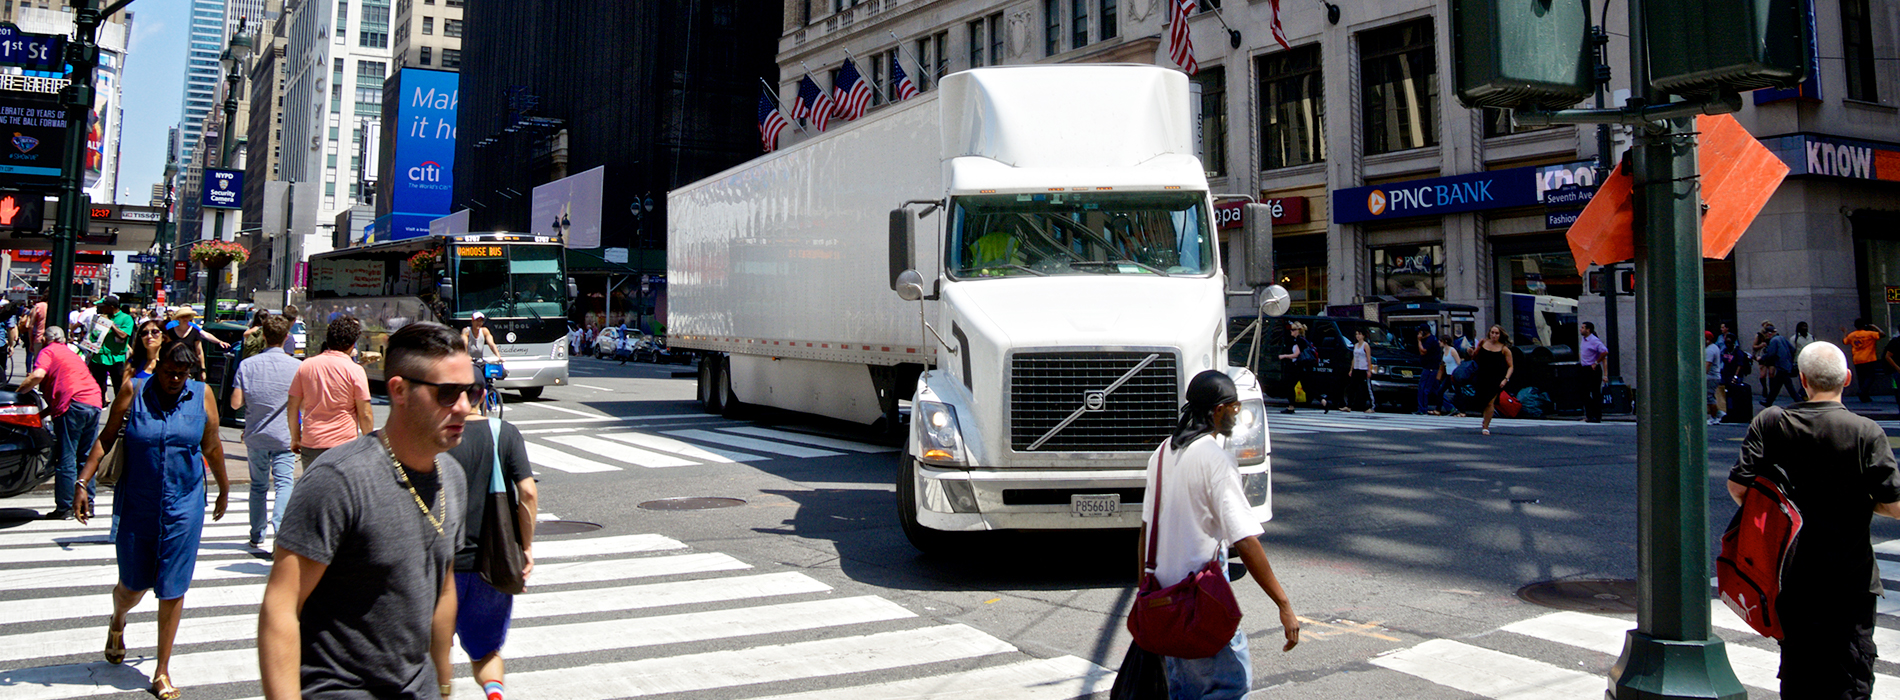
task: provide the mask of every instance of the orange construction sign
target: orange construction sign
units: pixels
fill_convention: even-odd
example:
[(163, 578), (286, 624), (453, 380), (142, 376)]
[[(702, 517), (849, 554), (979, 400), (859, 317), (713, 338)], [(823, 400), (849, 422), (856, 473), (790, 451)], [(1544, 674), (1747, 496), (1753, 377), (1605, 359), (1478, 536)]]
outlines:
[[(1714, 259), (1725, 259), (1791, 169), (1745, 130), (1731, 115), (1697, 116), (1696, 128), (1700, 132), (1697, 155), (1701, 200), (1706, 207), (1702, 223), (1703, 257)], [(1633, 181), (1620, 163), (1566, 234), (1580, 274), (1586, 274), (1591, 263), (1604, 265), (1633, 259)]]

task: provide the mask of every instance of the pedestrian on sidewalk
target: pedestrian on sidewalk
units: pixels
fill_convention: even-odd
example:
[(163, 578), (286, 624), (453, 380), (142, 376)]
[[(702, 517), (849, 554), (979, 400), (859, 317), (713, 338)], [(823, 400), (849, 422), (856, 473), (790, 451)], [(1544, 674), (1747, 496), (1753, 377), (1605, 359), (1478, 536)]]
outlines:
[(165, 340), (165, 335), (162, 321), (155, 319), (146, 319), (139, 324), (134, 333), (135, 338), (123, 374), (117, 381), (121, 384), (135, 378), (145, 378), (151, 376), (156, 370), (159, 358), (159, 352)]
[[(261, 351), (239, 365), (230, 401), (233, 410), (244, 408), (245, 424), (243, 435), (250, 475), (249, 506), (249, 547), (262, 548), (267, 519), (272, 532), (280, 531), (282, 518), (293, 491), (298, 454), (292, 450), (287, 421), (283, 417), (287, 409), (289, 389), (302, 364), (284, 352), (281, 346), (289, 330), (289, 322), (280, 315), (263, 319), (259, 336)], [(275, 504), (267, 510), (267, 494), (275, 491)]]
[(351, 356), (360, 335), (360, 324), (354, 317), (340, 316), (327, 326), (322, 353), (302, 361), (289, 388), (285, 413), (292, 450), (298, 451), (306, 468), (315, 463), (326, 450), (348, 443), (373, 430), (367, 373)]
[(1883, 587), (1869, 539), (1872, 515), (1900, 518), (1900, 476), (1889, 440), (1877, 424), (1844, 408), (1840, 401), (1844, 387), (1852, 381), (1845, 355), (1831, 343), (1815, 342), (1803, 350), (1797, 361), (1810, 402), (1766, 409), (1751, 422), (1738, 459), (1729, 476), (1728, 492), (1739, 505), (1751, 481), (1765, 476), (1785, 487), (1803, 520), (1799, 545), (1783, 568), (1777, 610), (1782, 626), (1780, 678), (1782, 697), (1868, 698), (1873, 688), (1875, 601)]
[[(461, 443), (448, 452), (467, 474), (467, 504), (464, 520), (464, 536), (456, 553), (454, 577), (457, 603), (455, 633), (470, 661), (472, 675), (482, 687), (486, 700), (505, 700), (504, 664), (501, 653), (511, 621), (514, 596), (497, 590), (479, 574), (476, 564), (482, 545), (482, 530), (493, 471), (498, 461), (505, 481), (512, 486), (516, 511), (503, 517), (515, 517), (525, 561), (522, 577), (527, 580), (533, 569), (532, 542), (536, 518), (538, 494), (522, 435), (516, 427), (493, 417), (467, 423)], [(445, 647), (436, 652), (437, 676), (452, 677), (451, 659)], [(497, 442), (496, 425), (500, 430)]]
[(118, 381), (123, 375), (136, 320), (121, 308), (121, 301), (117, 296), (108, 294), (98, 304), (97, 315), (108, 320), (110, 325), (95, 322), (95, 326), (105, 331), (98, 351), (91, 353), (87, 359), (88, 368), (103, 397), (109, 389), (118, 389)]
[[(1372, 389), (1370, 377), (1376, 365), (1372, 360), (1370, 347), (1363, 329), (1355, 329), (1354, 340), (1351, 350), (1351, 368), (1346, 380), (1343, 411), (1348, 412), (1362, 410), (1368, 413), (1375, 413), (1377, 406), (1376, 397)], [(1358, 400), (1362, 395), (1364, 399), (1363, 404)]]
[(1447, 415), (1463, 417), (1463, 413), (1457, 409), (1453, 398), (1457, 396), (1456, 370), (1464, 360), (1459, 351), (1453, 346), (1451, 337), (1441, 337), (1441, 355), (1438, 361), (1437, 374), (1440, 394), (1437, 398), (1441, 407), (1432, 415)]
[(220, 350), (228, 350), (230, 346), (203, 329), (197, 322), (197, 312), (189, 306), (178, 307), (171, 319), (164, 327), (169, 339), (175, 339), (190, 345), (198, 357), (199, 364), (198, 373), (201, 379), (205, 366), (204, 340), (209, 340), (220, 347)]
[(1857, 318), (1854, 323), (1854, 330), (1845, 335), (1843, 344), (1851, 348), (1854, 376), (1854, 383), (1858, 385), (1857, 396), (1862, 403), (1871, 402), (1872, 391), (1880, 368), (1878, 347), (1882, 338), (1879, 328), (1863, 318)]
[(1601, 423), (1603, 404), (1603, 389), (1607, 386), (1609, 374), (1607, 358), (1610, 349), (1595, 332), (1595, 325), (1591, 322), (1582, 322), (1581, 327), (1581, 337), (1579, 345), (1579, 356), (1580, 372), (1577, 380), (1584, 404), (1587, 423)]
[(287, 336), (282, 346), (285, 352), (293, 357), (297, 356), (299, 349), (295, 335), (299, 316), (299, 308), (294, 304), (286, 304), (280, 315), (286, 318), (291, 328), (291, 334)]
[(28, 325), (27, 332), (24, 336), (27, 340), (27, 371), (32, 371), (35, 367), (38, 353), (45, 345), (45, 333), (48, 315), (47, 303), (43, 297), (33, 304), (28, 315)]
[[(1237, 462), (1212, 437), (1232, 434), (1240, 408), (1236, 386), (1224, 373), (1209, 369), (1192, 378), (1175, 433), (1151, 454), (1146, 471), (1146, 493), (1160, 495), (1143, 503), (1143, 522), (1137, 554), (1143, 573), (1147, 573), (1150, 538), (1154, 538), (1153, 574), (1160, 587), (1173, 586), (1212, 560), (1225, 558), (1229, 542), (1257, 584), (1277, 606), (1285, 641), (1283, 651), (1291, 651), (1299, 642), (1300, 622), (1257, 537), (1265, 532), (1243, 493)], [(1236, 699), (1247, 697), (1252, 685), (1252, 670), (1247, 631), (1243, 626), (1223, 650), (1206, 659), (1164, 658), (1170, 693), (1173, 698)]]
[(1795, 350), (1791, 342), (1771, 325), (1766, 328), (1770, 336), (1762, 352), (1761, 364), (1768, 377), (1768, 383), (1761, 405), (1765, 407), (1773, 405), (1776, 398), (1784, 388), (1792, 400), (1799, 401), (1797, 386), (1798, 382), (1795, 371)]
[(1485, 402), (1482, 414), (1481, 435), (1490, 435), (1489, 427), (1494, 415), (1498, 398), (1508, 385), (1515, 368), (1512, 349), (1506, 340), (1501, 326), (1493, 325), (1487, 331), (1486, 337), (1476, 345), (1474, 353), (1478, 369), (1473, 381), (1479, 393)]
[(90, 480), (78, 481), (80, 451), (88, 448), (98, 436), (100, 415), (104, 402), (98, 386), (92, 379), (85, 363), (67, 344), (64, 329), (54, 325), (46, 330), (47, 345), (39, 354), (36, 368), (21, 381), (16, 390), (22, 394), (44, 383), (50, 388), (46, 393), (46, 414), (50, 416), (55, 440), (55, 509), (44, 517), (49, 520), (61, 520), (74, 517), (75, 506), (72, 495), (77, 483), (90, 495), (96, 486)]
[(1717, 425), (1727, 413), (1718, 406), (1718, 395), (1722, 382), (1723, 350), (1718, 341), (1718, 337), (1714, 332), (1705, 331), (1705, 348), (1703, 353), (1704, 365), (1706, 411), (1708, 415), (1707, 425)]
[(389, 335), (386, 353), (390, 410), (384, 428), (330, 450), (306, 468), (284, 517), (260, 611), (258, 650), (263, 689), (267, 700), (303, 698), (367, 698), (433, 700), (449, 694), (451, 677), (439, 674), (430, 657), (437, 650), (448, 652), (457, 612), (452, 560), (463, 538), (466, 477), (457, 462), (443, 453), (460, 443), (465, 420), (484, 392), (458, 333), (439, 323), (417, 321)]
[(1414, 415), (1436, 414), (1438, 405), (1442, 401), (1441, 372), (1436, 369), (1442, 357), (1439, 340), (1428, 325), (1421, 325), (1418, 329), (1414, 350), (1418, 353), (1425, 370), (1421, 372)]
[[(182, 694), (169, 677), (169, 664), (182, 613), (183, 598), (190, 586), (203, 530), (207, 465), (219, 488), (211, 519), (220, 521), (227, 509), (229, 491), (215, 399), (204, 383), (189, 379), (198, 359), (187, 344), (173, 340), (161, 348), (158, 372), (152, 378), (135, 380), (116, 396), (100, 439), (93, 443), (81, 477), (90, 481), (105, 456), (123, 436), (126, 459), (114, 491), (113, 511), (118, 523), (115, 537), (118, 580), (113, 592), (113, 611), (103, 656), (114, 665), (124, 660), (126, 615), (151, 590), (159, 600), (157, 660), (151, 674), (153, 694), (160, 700), (176, 700)], [(91, 516), (89, 491), (79, 487), (74, 495), (81, 524)]]
[[(1306, 337), (1307, 326), (1302, 322), (1292, 321), (1287, 325), (1290, 337), (1288, 353), (1276, 356), (1288, 370), (1292, 385), (1298, 387), (1306, 394), (1308, 403), (1318, 403), (1326, 413), (1330, 411), (1329, 397), (1322, 381), (1316, 381), (1313, 370), (1317, 365), (1318, 353), (1312, 341)], [(1293, 399), (1289, 396), (1289, 405), (1281, 411), (1286, 414), (1294, 414)]]

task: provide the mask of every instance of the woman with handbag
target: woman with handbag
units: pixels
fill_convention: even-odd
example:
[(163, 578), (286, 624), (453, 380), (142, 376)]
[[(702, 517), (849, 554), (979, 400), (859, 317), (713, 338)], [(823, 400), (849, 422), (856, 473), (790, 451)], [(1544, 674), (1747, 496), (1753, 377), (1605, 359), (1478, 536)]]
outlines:
[[(113, 665), (124, 661), (126, 615), (149, 590), (159, 598), (157, 661), (152, 670), (152, 692), (160, 700), (175, 700), (182, 694), (169, 677), (169, 666), (182, 612), (183, 597), (190, 586), (203, 528), (207, 465), (219, 487), (211, 519), (220, 520), (227, 510), (229, 493), (215, 400), (204, 384), (189, 379), (200, 360), (190, 346), (180, 341), (169, 341), (160, 349), (158, 370), (151, 378), (132, 380), (115, 398), (105, 425), (85, 462), (82, 478), (90, 478), (116, 442), (127, 454), (115, 494), (114, 511), (121, 523), (116, 538), (118, 582), (113, 591), (113, 611), (103, 657)], [(89, 494), (82, 488), (76, 490), (76, 513), (81, 524), (86, 523), (91, 513)]]
[(1478, 395), (1484, 398), (1481, 431), (1481, 435), (1490, 435), (1489, 428), (1499, 400), (1499, 394), (1503, 393), (1514, 371), (1514, 359), (1512, 349), (1506, 340), (1501, 326), (1493, 325), (1488, 330), (1485, 338), (1478, 343), (1473, 354), (1478, 369), (1473, 381), (1478, 391)]
[(1137, 646), (1163, 656), (1171, 698), (1241, 699), (1251, 691), (1252, 667), (1245, 630), (1239, 629), (1240, 614), (1226, 576), (1226, 544), (1230, 542), (1257, 583), (1278, 608), (1288, 652), (1299, 643), (1299, 621), (1257, 538), (1264, 531), (1245, 495), (1236, 462), (1215, 435), (1230, 436), (1241, 410), (1234, 382), (1222, 372), (1210, 370), (1197, 375), (1190, 384), (1175, 434), (1158, 448), (1149, 461), (1141, 538), (1142, 575), (1128, 625)]
[[(457, 597), (456, 634), (471, 661), (472, 673), (487, 700), (505, 699), (504, 664), (500, 654), (510, 625), (514, 595), (521, 593), (533, 568), (532, 548), (538, 493), (523, 438), (516, 426), (491, 417), (467, 421), (461, 442), (447, 453), (461, 465), (469, 483), (464, 538), (456, 553), (454, 573)], [(443, 645), (431, 651), (438, 678), (453, 678), (452, 664), (445, 638)], [(448, 698), (451, 689), (444, 685), (442, 695)]]
[[(1322, 387), (1314, 379), (1312, 369), (1317, 365), (1317, 352), (1311, 340), (1305, 336), (1307, 328), (1304, 323), (1294, 321), (1287, 324), (1290, 336), (1288, 353), (1276, 356), (1288, 370), (1288, 374), (1294, 386), (1301, 386), (1304, 391), (1308, 392), (1308, 402), (1318, 402), (1325, 413), (1330, 411), (1329, 398)], [(1293, 401), (1290, 399), (1287, 407), (1282, 410), (1283, 414), (1294, 414)]]

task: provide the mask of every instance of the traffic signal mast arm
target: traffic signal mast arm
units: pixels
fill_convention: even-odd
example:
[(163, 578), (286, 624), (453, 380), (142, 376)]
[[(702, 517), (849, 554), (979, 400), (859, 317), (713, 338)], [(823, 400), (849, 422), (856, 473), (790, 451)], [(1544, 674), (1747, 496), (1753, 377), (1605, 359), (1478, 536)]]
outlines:
[(1660, 133), (1668, 120), (1703, 115), (1718, 115), (1739, 112), (1743, 103), (1738, 92), (1726, 92), (1706, 99), (1650, 105), (1644, 105), (1641, 99), (1632, 97), (1625, 108), (1608, 109), (1525, 110), (1512, 112), (1513, 123), (1518, 126), (1537, 127), (1564, 124), (1615, 124), (1641, 127), (1653, 133)]

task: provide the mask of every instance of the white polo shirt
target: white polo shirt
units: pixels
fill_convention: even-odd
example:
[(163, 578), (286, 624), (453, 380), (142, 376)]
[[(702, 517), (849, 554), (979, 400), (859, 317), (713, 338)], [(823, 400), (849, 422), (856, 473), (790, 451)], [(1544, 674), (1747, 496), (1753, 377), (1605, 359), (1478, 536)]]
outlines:
[[(1215, 556), (1225, 556), (1223, 546), (1265, 532), (1246, 500), (1238, 465), (1212, 434), (1194, 440), (1178, 454), (1171, 450), (1172, 439), (1165, 441), (1150, 458), (1146, 474), (1147, 495), (1143, 507), (1143, 519), (1157, 544), (1156, 577), (1163, 587), (1179, 582)], [(1165, 459), (1159, 498), (1155, 498), (1157, 465)], [(1157, 527), (1154, 516), (1157, 503), (1161, 506), (1162, 520)]]

